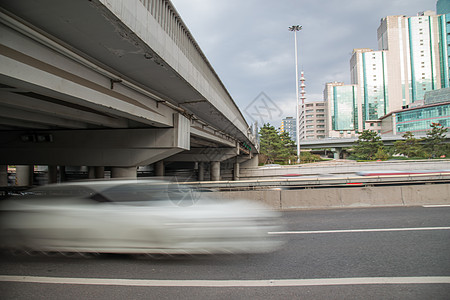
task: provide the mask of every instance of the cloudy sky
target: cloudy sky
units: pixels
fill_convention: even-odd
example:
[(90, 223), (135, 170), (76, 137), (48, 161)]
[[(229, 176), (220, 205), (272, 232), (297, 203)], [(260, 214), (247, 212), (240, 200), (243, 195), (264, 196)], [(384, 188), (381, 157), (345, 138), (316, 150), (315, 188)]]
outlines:
[(249, 123), (251, 119), (245, 112), (262, 93), (276, 103), (280, 113), (267, 117), (265, 121), (278, 127), (282, 118), (289, 116), (295, 117), (295, 66), (294, 33), (289, 31), (288, 26), (300, 25), (304, 28), (297, 34), (299, 51), (299, 70), (304, 70), (306, 81), (306, 92), (307, 100), (323, 100), (324, 83), (332, 81), (341, 81), (349, 85), (350, 81), (349, 62), (353, 48), (369, 48), (377, 50), (377, 30), (381, 18), (390, 15), (400, 15), (415, 16), (419, 11), (435, 10), (436, 0), (269, 0), (171, 0), (176, 9)]

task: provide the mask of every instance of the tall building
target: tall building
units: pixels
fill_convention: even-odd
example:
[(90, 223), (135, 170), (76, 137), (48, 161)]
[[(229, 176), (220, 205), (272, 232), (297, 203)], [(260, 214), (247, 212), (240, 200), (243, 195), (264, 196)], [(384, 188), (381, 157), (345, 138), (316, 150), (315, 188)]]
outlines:
[(322, 139), (326, 137), (326, 127), (327, 113), (325, 105), (325, 102), (321, 100), (322, 101), (309, 101), (304, 104), (304, 112), (305, 128), (303, 132), (301, 130), (301, 139), (311, 140), (318, 139)]
[(355, 85), (357, 90), (356, 95), (356, 102), (354, 107), (355, 111), (355, 129), (358, 131), (369, 129), (370, 125), (388, 112), (389, 99), (387, 85), (388, 79), (387, 68), (386, 51), (374, 51), (370, 49), (354, 49), (350, 63), (351, 80), (351, 84)]
[[(411, 17), (403, 16), (390, 16), (383, 18), (377, 32), (379, 50), (385, 50), (387, 63), (387, 76), (386, 81), (388, 93), (389, 103), (388, 111), (397, 110), (418, 100), (423, 100), (426, 92), (441, 88), (441, 64), (442, 58), (440, 54), (440, 35), (439, 16), (431, 11), (427, 11)], [(448, 71), (448, 67), (443, 76)]]
[(422, 103), (427, 92), (450, 86), (449, 70), (450, 62), (450, 14), (447, 2), (439, 1), (442, 10), (447, 10), (446, 14), (438, 15), (431, 11), (426, 11), (410, 17), (401, 15), (382, 18), (377, 32), (378, 40), (378, 50), (363, 48), (354, 50), (350, 61), (351, 85), (340, 83), (327, 83), (324, 92), (324, 99), (327, 104), (329, 116), (327, 130), (327, 137), (345, 137), (369, 129), (381, 132), (381, 123), (380, 118), (391, 112), (401, 110), (407, 107), (411, 108)]
[(437, 14), (446, 14), (450, 13), (450, 1), (448, 0), (438, 0), (436, 4), (436, 8)]
[(291, 117), (287, 117), (284, 119), (282, 119), (280, 129), (281, 132), (287, 132), (290, 134), (289, 135), (293, 141), (297, 142), (297, 137), (296, 122), (296, 118)]
[(346, 85), (342, 82), (331, 82), (326, 84), (324, 94), (326, 113), (327, 118), (325, 124), (326, 125), (325, 134), (328, 137), (353, 137), (359, 129), (358, 120), (358, 104), (357, 100), (358, 90), (357, 85)]
[(450, 75), (449, 77), (450, 69), (450, 35), (449, 37), (450, 31), (450, 1), (446, 1), (448, 6), (444, 6), (440, 9), (445, 11), (445, 13), (439, 13), (439, 4), (442, 1), (438, 1), (438, 13), (441, 14), (439, 17), (439, 45), (440, 57), (441, 87), (446, 88), (450, 87)]

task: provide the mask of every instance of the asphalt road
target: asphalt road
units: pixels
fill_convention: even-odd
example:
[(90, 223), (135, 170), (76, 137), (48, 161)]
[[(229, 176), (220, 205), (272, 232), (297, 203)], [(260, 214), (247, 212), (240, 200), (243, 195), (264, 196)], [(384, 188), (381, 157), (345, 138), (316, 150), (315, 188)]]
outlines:
[(409, 207), (403, 208), (383, 208), (293, 211), (284, 213), (286, 231), (271, 234), (288, 239), (285, 247), (274, 253), (255, 255), (184, 257), (160, 259), (141, 259), (120, 255), (102, 255), (94, 258), (33, 256), (2, 254), (0, 262), (0, 299), (320, 299), (450, 299), (450, 207)]

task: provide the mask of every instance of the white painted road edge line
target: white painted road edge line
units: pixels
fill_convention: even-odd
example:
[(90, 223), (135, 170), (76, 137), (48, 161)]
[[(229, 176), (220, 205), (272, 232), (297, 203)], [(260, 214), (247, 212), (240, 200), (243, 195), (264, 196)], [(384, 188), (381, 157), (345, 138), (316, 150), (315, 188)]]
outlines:
[(450, 276), (434, 276), (412, 277), (378, 277), (344, 278), (305, 279), (284, 279), (262, 280), (153, 280), (131, 279), (84, 278), (52, 277), (28, 276), (22, 276), (0, 275), (0, 282), (40, 283), (47, 284), (96, 285), (131, 286), (160, 287), (230, 287), (271, 287), (294, 286), (316, 286), (339, 285), (353, 285), (402, 284), (450, 284)]
[(433, 208), (446, 207), (450, 207), (450, 205), (424, 205), (421, 207), (428, 208)]
[(378, 229), (363, 229), (341, 230), (335, 230), (313, 231), (288, 231), (272, 232), (268, 232), (268, 234), (278, 235), (289, 234), (314, 234), (337, 233), (349, 233), (372, 232), (384, 232), (407, 231), (415, 231), (438, 230), (450, 230), (450, 227), (423, 227), (421, 228), (388, 228), (382, 229), (384, 228)]

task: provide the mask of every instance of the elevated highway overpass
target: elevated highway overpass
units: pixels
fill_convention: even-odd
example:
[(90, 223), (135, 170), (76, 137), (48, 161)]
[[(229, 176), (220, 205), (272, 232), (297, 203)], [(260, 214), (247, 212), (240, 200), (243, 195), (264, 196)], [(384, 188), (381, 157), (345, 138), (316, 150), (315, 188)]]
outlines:
[(136, 176), (136, 167), (154, 163), (157, 175), (164, 175), (164, 161), (196, 163), (201, 179), (209, 164), (211, 168), (210, 180), (220, 180), (220, 162), (226, 162), (235, 168), (234, 176), (239, 177), (239, 163), (249, 159), (259, 151), (256, 139), (237, 106), (170, 1), (164, 0), (130, 0), (124, 1), (102, 0), (58, 1), (50, 0), (28, 1), (11, 1), (1, 0), (0, 11), (0, 162), (3, 171), (6, 165), (48, 165), (53, 171), (58, 166), (90, 166), (98, 178), (106, 166), (111, 168), (113, 177)]

